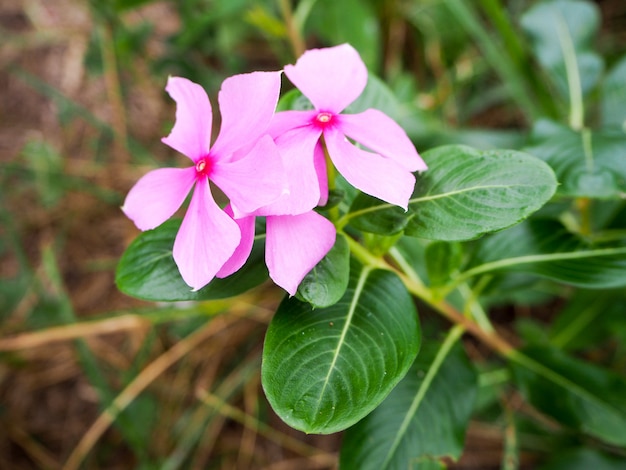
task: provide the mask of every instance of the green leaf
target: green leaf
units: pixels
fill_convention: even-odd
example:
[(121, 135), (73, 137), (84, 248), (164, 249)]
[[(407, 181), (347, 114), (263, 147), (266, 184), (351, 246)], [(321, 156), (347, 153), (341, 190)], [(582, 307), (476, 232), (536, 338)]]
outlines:
[(456, 242), (451, 242), (435, 241), (426, 246), (426, 264), (428, 272), (428, 276), (431, 286), (439, 286), (444, 284), (450, 279), (451, 275), (461, 267), (463, 254), (463, 249), (460, 243)]
[(362, 266), (354, 262), (351, 267), (350, 283), (344, 296), (339, 302), (328, 308), (316, 309), (294, 298), (286, 298), (278, 309), (268, 328), (263, 352), (262, 383), (267, 397), (275, 412), (291, 427), (309, 433), (327, 434), (342, 430), (354, 424), (375, 408), (404, 376), (415, 358), (421, 342), (421, 333), (416, 310), (411, 297), (398, 277), (390, 272)]
[(514, 381), (524, 396), (534, 407), (557, 420), (565, 426), (595, 437), (613, 445), (626, 446), (626, 378), (596, 366), (568, 356), (559, 350), (546, 347), (533, 346), (513, 353), (509, 358)]
[(626, 466), (626, 458), (606, 455), (595, 450), (582, 448), (564, 452), (556, 455), (552, 455), (547, 464), (541, 466), (538, 470), (623, 470)]
[(451, 145), (428, 150), (422, 156), (430, 168), (417, 176), (416, 188), (409, 202), (409, 211), (403, 215), (397, 207), (381, 202), (374, 202), (365, 196), (358, 196), (346, 218), (358, 229), (383, 234), (393, 234), (403, 227), (407, 235), (435, 240), (458, 241), (473, 239), (486, 233), (503, 229), (519, 222), (537, 210), (551, 198), (556, 188), (556, 181), (552, 170), (544, 163), (530, 155), (510, 150), (479, 151), (465, 146)]
[[(600, 15), (597, 7), (591, 2), (584, 0), (549, 0), (536, 4), (524, 14), (521, 20), (521, 26), (531, 40), (534, 52), (542, 66), (548, 71), (550, 77), (559, 91), (566, 97), (572, 84), (572, 73), (576, 73), (579, 81), (577, 93), (587, 93), (597, 84), (604, 67), (602, 58), (592, 50), (593, 45), (600, 23)], [(568, 61), (577, 67), (568, 72)]]
[(531, 273), (544, 277), (577, 286), (597, 289), (619, 287), (626, 285), (626, 245), (590, 245), (582, 239), (566, 230), (560, 223), (548, 220), (531, 220), (505, 231), (493, 235), (481, 241), (467, 269), (454, 279), (456, 283), (476, 275), (502, 270)]
[(332, 0), (318, 0), (312, 10), (308, 21), (311, 25), (311, 29), (315, 35), (319, 35), (330, 44), (339, 44), (348, 42), (358, 50), (364, 62), (369, 69), (377, 70), (380, 60), (382, 39), (378, 20), (375, 12), (370, 3), (359, 0), (343, 0), (339, 2)]
[(247, 262), (239, 271), (224, 279), (214, 279), (206, 287), (194, 292), (183, 280), (173, 259), (172, 252), (173, 244), (181, 222), (180, 220), (172, 219), (153, 230), (144, 232), (135, 239), (124, 253), (118, 265), (116, 273), (116, 283), (119, 289), (126, 294), (141, 299), (157, 301), (205, 300), (225, 298), (238, 295), (262, 283), (268, 276), (264, 261), (264, 242), (257, 241)]
[(426, 343), (409, 372), (379, 407), (345, 433), (340, 456), (340, 467), (347, 468), (382, 470), (416, 468), (422, 469), (424, 465), (443, 457), (458, 459), (462, 452), (465, 433), (477, 394), (478, 384), (477, 375), (458, 341), (463, 329), (457, 328), (451, 332), (443, 344), (433, 341)]
[(577, 132), (549, 121), (539, 121), (533, 130), (533, 144), (523, 150), (544, 160), (555, 172), (559, 181), (558, 194), (569, 197), (610, 198), (615, 199), (622, 198), (626, 190), (626, 136), (623, 132), (610, 130), (592, 131), (587, 129)]
[(348, 286), (350, 270), (350, 252), (348, 244), (344, 236), (337, 233), (335, 244), (326, 256), (307, 274), (298, 287), (297, 295), (298, 299), (310, 303), (313, 307), (320, 308), (331, 306), (342, 298)]
[(612, 67), (601, 86), (601, 116), (603, 126), (612, 126), (617, 127), (626, 132), (626, 55), (619, 62)]

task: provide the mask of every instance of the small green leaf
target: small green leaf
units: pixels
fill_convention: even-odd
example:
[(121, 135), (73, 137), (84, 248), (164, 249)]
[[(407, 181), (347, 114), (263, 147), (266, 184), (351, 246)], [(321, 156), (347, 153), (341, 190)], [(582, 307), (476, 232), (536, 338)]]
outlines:
[(533, 144), (523, 150), (544, 160), (555, 172), (559, 181), (558, 194), (569, 197), (609, 198), (616, 199), (621, 198), (626, 191), (626, 136), (623, 132), (612, 130), (592, 131), (587, 129), (577, 132), (549, 121), (538, 121), (533, 130)]
[(344, 294), (348, 286), (350, 271), (350, 252), (348, 244), (344, 236), (337, 233), (335, 244), (326, 256), (307, 274), (298, 287), (297, 295), (298, 299), (309, 303), (316, 308), (322, 308), (330, 306), (339, 301)]
[(348, 469), (352, 468), (378, 470), (417, 468), (422, 469), (422, 464), (426, 464), (443, 457), (458, 459), (462, 452), (465, 433), (472, 411), (478, 388), (477, 375), (457, 341), (463, 331), (458, 328), (451, 332), (444, 343), (426, 342), (422, 351), (405, 377), (379, 407), (345, 433), (340, 456), (340, 467)]
[(451, 242), (435, 241), (426, 246), (426, 264), (428, 272), (428, 277), (432, 286), (440, 286), (445, 284), (450, 278), (452, 273), (456, 272), (461, 266), (462, 262), (463, 250), (461, 244), (457, 242)]
[(514, 381), (524, 396), (534, 407), (557, 420), (566, 426), (618, 446), (626, 446), (626, 377), (614, 373), (596, 366), (568, 356), (559, 350), (546, 347), (533, 346), (513, 353), (510, 364)]
[(523, 15), (521, 22), (522, 27), (531, 40), (534, 52), (542, 66), (548, 71), (549, 75), (556, 87), (566, 97), (573, 77), (567, 77), (566, 63), (570, 61), (577, 65), (577, 74), (580, 81), (578, 92), (587, 93), (596, 85), (601, 75), (604, 66), (602, 58), (593, 51), (593, 45), (600, 23), (600, 15), (597, 7), (591, 2), (583, 0), (549, 0), (536, 4)]
[(481, 241), (470, 263), (460, 275), (455, 278), (455, 283), (479, 274), (503, 270), (530, 273), (576, 286), (598, 289), (620, 287), (626, 285), (626, 245), (590, 245), (582, 239), (569, 232), (559, 222), (547, 220), (531, 220), (505, 231), (493, 235)]
[(403, 228), (406, 235), (436, 240), (461, 241), (476, 238), (486, 233), (503, 229), (521, 221), (544, 205), (556, 191), (556, 180), (552, 171), (545, 163), (525, 153), (507, 150), (479, 151), (467, 146), (451, 145), (428, 150), (422, 156), (430, 168), (417, 176), (416, 188), (409, 202), (409, 209), (407, 213), (392, 205), (359, 196), (346, 217), (355, 228), (382, 234), (392, 234)]
[(407, 372), (417, 353), (422, 338), (416, 310), (411, 297), (398, 277), (390, 272), (362, 266), (355, 262), (351, 266), (350, 282), (347, 291), (340, 301), (328, 308), (316, 309), (294, 298), (286, 298), (278, 309), (268, 328), (263, 351), (262, 382), (267, 397), (274, 411), (291, 427), (309, 433), (327, 434), (342, 430), (356, 423), (376, 407)]
[(172, 252), (173, 244), (181, 222), (180, 220), (172, 219), (153, 230), (144, 232), (135, 239), (123, 254), (116, 271), (116, 283), (119, 289), (126, 294), (140, 299), (160, 301), (203, 300), (226, 298), (240, 294), (260, 284), (268, 278), (264, 262), (264, 242), (257, 241), (247, 262), (239, 271), (224, 279), (214, 279), (205, 287), (195, 292), (183, 280), (173, 259)]

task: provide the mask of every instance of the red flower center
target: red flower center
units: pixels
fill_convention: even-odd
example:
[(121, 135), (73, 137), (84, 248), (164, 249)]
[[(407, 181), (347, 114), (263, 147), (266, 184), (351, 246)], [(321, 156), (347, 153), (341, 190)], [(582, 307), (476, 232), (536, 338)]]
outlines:
[(211, 168), (210, 162), (208, 157), (204, 157), (202, 158), (196, 162), (195, 168), (197, 173), (197, 176), (200, 177), (208, 176), (209, 172), (210, 172)]
[(327, 127), (329, 125), (332, 123), (334, 117), (332, 113), (326, 112), (320, 112), (315, 118), (314, 120), (317, 125), (323, 128)]

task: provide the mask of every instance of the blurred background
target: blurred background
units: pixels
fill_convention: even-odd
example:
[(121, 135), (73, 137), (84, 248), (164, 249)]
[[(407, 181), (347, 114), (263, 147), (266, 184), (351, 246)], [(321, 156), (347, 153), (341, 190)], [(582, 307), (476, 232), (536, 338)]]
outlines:
[[(176, 107), (163, 91), (168, 75), (184, 76), (203, 85), (214, 103), (222, 80), (232, 74), (258, 70), (278, 70), (308, 48), (351, 42), (360, 52), (371, 72), (384, 80), (391, 90), (395, 115), (421, 151), (442, 143), (466, 143), (479, 147), (514, 147), (524, 139), (533, 116), (565, 114), (544, 88), (524, 54), (502, 27), (497, 7), (506, 7), (510, 19), (518, 17), (533, 1), (387, 0), (191, 0), (169, 1), (131, 0), (3, 0), (0, 4), (0, 469), (99, 469), (252, 468), (281, 469), (334, 468), (341, 436), (306, 436), (283, 425), (267, 405), (260, 386), (260, 354), (267, 323), (284, 293), (268, 283), (233, 301), (157, 304), (133, 299), (118, 292), (114, 282), (116, 264), (125, 248), (140, 233), (119, 209), (128, 190), (148, 169), (182, 165), (185, 159), (159, 141), (172, 127)], [(477, 421), (470, 427), (466, 453), (452, 468), (475, 469), (499, 468), (502, 452), (502, 429)], [(597, 45), (609, 63), (626, 50), (626, 2), (622, 0), (597, 0), (603, 19)], [(519, 76), (537, 99), (527, 103), (513, 93), (505, 77)], [(522, 467), (532, 469), (533, 453), (522, 455)], [(511, 58), (511, 64), (497, 65), (499, 51)]]

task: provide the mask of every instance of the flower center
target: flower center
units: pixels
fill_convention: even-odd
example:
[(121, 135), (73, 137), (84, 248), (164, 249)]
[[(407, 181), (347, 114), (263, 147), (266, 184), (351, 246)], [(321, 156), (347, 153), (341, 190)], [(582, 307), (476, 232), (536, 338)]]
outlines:
[(325, 127), (330, 124), (333, 119), (333, 114), (332, 114), (328, 112), (320, 112), (315, 118), (315, 122), (322, 127)]
[(211, 168), (210, 162), (208, 158), (209, 157), (203, 157), (196, 163), (195, 168), (198, 176), (208, 176), (208, 174)]

